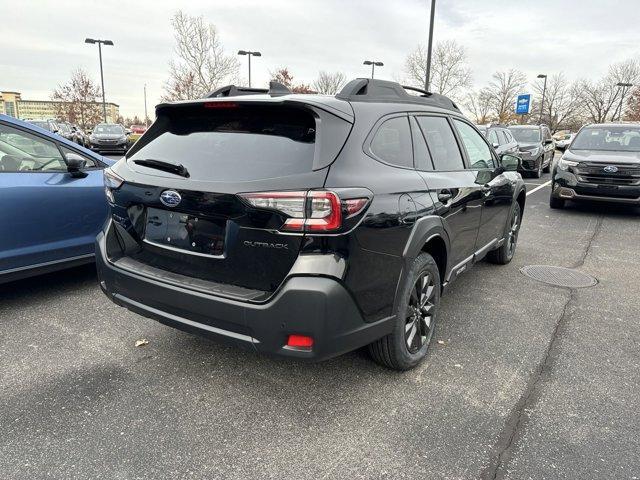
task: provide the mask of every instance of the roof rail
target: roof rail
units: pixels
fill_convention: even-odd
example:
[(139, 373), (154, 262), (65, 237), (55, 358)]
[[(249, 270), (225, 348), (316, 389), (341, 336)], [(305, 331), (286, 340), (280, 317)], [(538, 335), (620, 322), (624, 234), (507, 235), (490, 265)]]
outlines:
[[(407, 86), (402, 86), (398, 83), (389, 81), (365, 78), (358, 78), (347, 83), (343, 88), (335, 97), (339, 99), (351, 101), (361, 101), (399, 103), (410, 103), (428, 105), (460, 112), (456, 104), (446, 96), (426, 91), (419, 88)], [(407, 94), (407, 90), (415, 91), (422, 94), (418, 96)]]
[(204, 97), (206, 98), (234, 97), (237, 96), (253, 95), (268, 94), (272, 96), (279, 96), (293, 93), (284, 85), (275, 81), (271, 81), (268, 89), (245, 87), (241, 87), (234, 85), (229, 85), (221, 87), (211, 92)]

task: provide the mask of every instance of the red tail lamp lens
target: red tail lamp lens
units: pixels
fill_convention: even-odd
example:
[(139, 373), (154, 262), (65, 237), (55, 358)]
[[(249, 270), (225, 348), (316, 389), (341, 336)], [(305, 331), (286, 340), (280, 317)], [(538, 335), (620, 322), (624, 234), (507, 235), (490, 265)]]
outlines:
[(289, 335), (288, 337), (287, 346), (291, 347), (300, 348), (306, 348), (310, 349), (313, 345), (313, 338), (308, 336), (300, 335)]
[(204, 108), (215, 109), (234, 108), (238, 107), (238, 104), (233, 102), (205, 102), (204, 104)]
[(341, 203), (339, 198), (335, 193), (328, 191), (309, 191), (310, 205), (310, 215), (306, 222), (307, 230), (312, 231), (329, 231), (339, 229), (342, 223)]

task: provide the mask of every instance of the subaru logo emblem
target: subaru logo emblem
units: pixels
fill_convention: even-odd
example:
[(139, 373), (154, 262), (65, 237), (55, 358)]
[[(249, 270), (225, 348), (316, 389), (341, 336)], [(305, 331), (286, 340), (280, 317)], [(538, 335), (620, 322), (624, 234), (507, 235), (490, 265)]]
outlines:
[(181, 195), (177, 192), (173, 190), (164, 190), (160, 195), (160, 200), (162, 204), (168, 207), (174, 207), (178, 205), (181, 201)]
[(618, 172), (618, 168), (615, 166), (606, 166), (603, 168), (604, 172), (610, 173), (614, 173)]

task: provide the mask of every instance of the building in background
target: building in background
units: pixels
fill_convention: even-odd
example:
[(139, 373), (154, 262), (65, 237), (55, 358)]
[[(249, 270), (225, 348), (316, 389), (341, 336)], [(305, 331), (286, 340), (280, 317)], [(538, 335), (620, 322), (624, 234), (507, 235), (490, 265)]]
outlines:
[[(24, 120), (47, 119), (56, 119), (56, 106), (59, 102), (48, 100), (22, 100), (20, 92), (0, 91), (0, 113)], [(107, 118), (107, 122), (111, 123), (115, 123), (119, 117), (119, 105), (112, 103), (106, 103)], [(91, 102), (96, 104), (101, 106), (101, 102)]]

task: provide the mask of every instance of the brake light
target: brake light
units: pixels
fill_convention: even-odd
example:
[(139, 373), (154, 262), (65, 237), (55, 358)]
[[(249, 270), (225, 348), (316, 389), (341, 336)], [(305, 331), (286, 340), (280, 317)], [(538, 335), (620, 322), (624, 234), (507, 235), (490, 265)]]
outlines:
[(204, 104), (204, 108), (216, 109), (229, 108), (234, 108), (238, 107), (238, 104), (234, 102), (205, 102)]
[(343, 219), (352, 217), (362, 211), (366, 206), (369, 200), (368, 198), (349, 199), (342, 201), (336, 192), (322, 190), (313, 190), (309, 191), (275, 192), (263, 192), (240, 194), (247, 202), (256, 207), (276, 210), (288, 216), (280, 230), (294, 232), (330, 232), (338, 230), (342, 227)]

